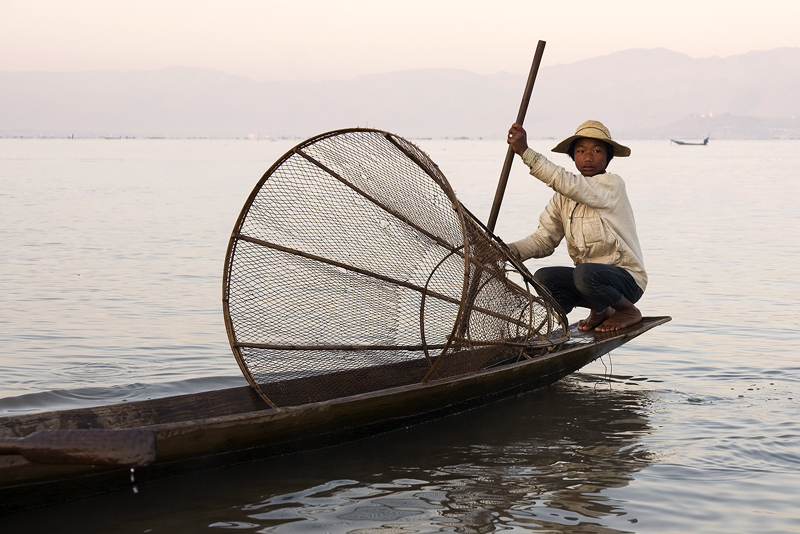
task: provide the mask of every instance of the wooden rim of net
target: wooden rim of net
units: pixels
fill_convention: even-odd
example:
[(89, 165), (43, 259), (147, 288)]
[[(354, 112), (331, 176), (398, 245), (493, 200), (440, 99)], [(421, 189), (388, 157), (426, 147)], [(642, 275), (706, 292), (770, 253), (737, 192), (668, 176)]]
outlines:
[(423, 151), (401, 137), (380, 130), (357, 128), (328, 132), (304, 141), (282, 156), (261, 178), (245, 204), (231, 234), (224, 267), (223, 309), (230, 345), (245, 378), (272, 408), (303, 404), (472, 373), (507, 359), (532, 357), (552, 351), (568, 339), (566, 316), (501, 242), (460, 203), (444, 175)]

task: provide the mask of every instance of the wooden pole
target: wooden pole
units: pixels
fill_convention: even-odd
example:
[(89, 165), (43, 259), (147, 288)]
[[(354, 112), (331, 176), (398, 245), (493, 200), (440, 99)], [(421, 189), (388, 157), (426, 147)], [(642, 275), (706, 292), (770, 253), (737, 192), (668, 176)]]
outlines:
[[(497, 219), (515, 154), (509, 145), (489, 217), (487, 225), (488, 229), (494, 232)], [(526, 115), (536, 77), (538, 72), (546, 42), (540, 40), (538, 44), (528, 77), (522, 100), (517, 117), (516, 123), (522, 125)]]

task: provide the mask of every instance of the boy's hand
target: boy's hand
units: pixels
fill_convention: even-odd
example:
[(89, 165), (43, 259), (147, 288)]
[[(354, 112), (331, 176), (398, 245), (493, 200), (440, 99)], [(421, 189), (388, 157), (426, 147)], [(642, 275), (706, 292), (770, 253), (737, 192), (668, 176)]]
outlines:
[(521, 156), (528, 147), (527, 140), (527, 136), (526, 132), (522, 126), (516, 123), (510, 127), (507, 142), (515, 153)]

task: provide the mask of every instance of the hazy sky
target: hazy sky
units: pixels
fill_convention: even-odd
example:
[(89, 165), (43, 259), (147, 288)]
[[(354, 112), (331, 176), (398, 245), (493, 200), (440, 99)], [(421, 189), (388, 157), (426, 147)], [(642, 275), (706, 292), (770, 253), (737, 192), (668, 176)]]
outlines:
[(747, 3), (728, 0), (674, 0), (658, 2), (639, 0), (583, 1), (491, 0), (0, 0), (0, 71), (151, 70), (174, 66), (204, 67), (261, 80), (304, 80), (347, 79), (361, 74), (423, 68), (460, 68), (484, 74), (502, 71), (527, 74), (538, 39), (547, 41), (543, 65), (569, 63), (626, 49), (662, 47), (697, 58), (736, 55), (747, 51), (800, 46), (800, 0), (761, 0)]

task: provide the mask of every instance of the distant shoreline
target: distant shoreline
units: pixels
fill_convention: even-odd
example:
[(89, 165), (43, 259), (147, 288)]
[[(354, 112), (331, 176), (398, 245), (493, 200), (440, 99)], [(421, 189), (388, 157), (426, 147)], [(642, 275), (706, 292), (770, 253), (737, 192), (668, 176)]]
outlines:
[[(502, 139), (516, 116), (525, 81), (524, 75), (504, 74), (485, 75), (449, 68), (396, 71), (348, 79), (317, 82), (262, 82), (205, 69), (178, 67), (156, 71), (0, 72), (0, 137), (227, 138), (303, 139), (337, 129), (360, 126), (388, 131), (409, 139)], [(759, 139), (800, 139), (800, 70), (785, 67), (800, 64), (800, 48), (783, 48), (723, 58), (697, 59), (664, 49), (633, 49), (591, 59), (592, 72), (602, 73), (603, 81), (592, 88), (592, 99), (585, 98), (585, 86), (574, 81), (584, 78), (587, 62), (541, 67), (524, 124), (532, 138), (563, 138), (589, 118), (603, 121), (619, 139)]]

